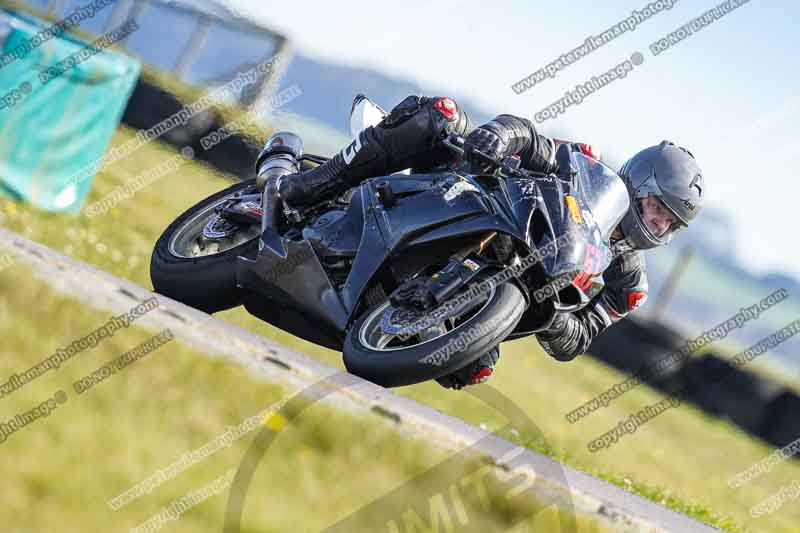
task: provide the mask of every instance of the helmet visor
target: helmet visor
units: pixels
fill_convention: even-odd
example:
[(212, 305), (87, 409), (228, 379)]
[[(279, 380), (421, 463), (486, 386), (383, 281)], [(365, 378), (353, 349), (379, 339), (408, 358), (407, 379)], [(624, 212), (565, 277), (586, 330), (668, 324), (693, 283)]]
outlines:
[(652, 194), (638, 199), (638, 208), (639, 214), (645, 228), (655, 239), (664, 243), (668, 243), (675, 234), (687, 227), (680, 217), (661, 200), (659, 195)]

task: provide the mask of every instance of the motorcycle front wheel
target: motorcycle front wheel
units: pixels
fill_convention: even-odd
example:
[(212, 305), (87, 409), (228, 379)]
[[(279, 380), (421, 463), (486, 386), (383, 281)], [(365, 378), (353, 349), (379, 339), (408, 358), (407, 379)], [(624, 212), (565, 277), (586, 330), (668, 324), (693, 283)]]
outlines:
[(463, 288), (435, 310), (423, 311), (394, 307), (388, 299), (370, 308), (355, 321), (347, 333), (343, 349), (344, 364), (349, 372), (385, 387), (403, 386), (438, 378), (464, 367), (503, 341), (514, 329), (525, 311), (525, 300), (520, 288), (508, 281), (496, 285), (489, 272), (478, 274), (470, 287)]

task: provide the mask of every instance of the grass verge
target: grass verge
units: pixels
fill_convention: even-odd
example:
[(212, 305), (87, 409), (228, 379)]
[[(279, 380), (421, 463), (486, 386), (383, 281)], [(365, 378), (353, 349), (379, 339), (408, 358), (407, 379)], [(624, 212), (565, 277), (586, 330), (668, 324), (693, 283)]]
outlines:
[[(221, 440), (228, 430), (291, 395), (293, 391), (252, 378), (247, 372), (220, 359), (207, 357), (174, 339), (79, 395), (72, 384), (153, 335), (133, 324), (0, 399), (0, 423), (7, 421), (63, 391), (66, 399), (45, 418), (39, 418), (0, 441), (0, 463), (5, 479), (0, 517), (4, 532), (61, 531), (89, 532), (126, 531), (152, 521), (153, 528), (188, 533), (220, 531), (229, 487), (222, 483), (205, 498), (176, 515), (160, 514), (175, 502), (212, 486), (212, 482), (238, 466), (259, 431), (275, 436), (254, 476), (245, 507), (242, 532), (318, 531), (349, 516), (351, 531), (383, 531), (392, 520), (402, 532), (409, 530), (407, 524), (456, 524), (473, 531), (498, 531), (514, 526), (514, 531), (556, 531), (561, 518), (556, 508), (542, 508), (529, 496), (507, 497), (508, 485), (486, 483), (486, 496), (467, 482), (482, 466), (474, 461), (446, 461), (447, 453), (402, 434), (380, 418), (343, 412), (322, 404), (313, 404), (294, 417), (289, 413), (266, 415), (255, 431)], [(23, 371), (105, 323), (111, 316), (51, 290), (45, 282), (31, 277), (24, 265), (13, 265), (0, 272), (0, 290), (5, 296), (0, 305), (0, 376), (3, 382), (11, 375)], [(374, 497), (408, 485), (433, 468), (445, 487), (423, 499), (409, 497), (362, 510)], [(107, 504), (111, 499), (162, 470), (166, 478), (116, 511)], [(166, 473), (169, 466), (206, 445), (207, 458), (193, 457), (192, 464), (175, 475)], [(586, 518), (578, 521), (580, 533), (607, 531)], [(460, 512), (447, 486), (459, 486)]]
[[(524, 339), (502, 345), (502, 359), (492, 383), (533, 420), (542, 435), (518, 437), (534, 448), (690, 516), (729, 531), (796, 531), (800, 507), (788, 504), (777, 511), (757, 519), (750, 517), (749, 509), (800, 476), (800, 467), (795, 460), (781, 463), (760, 478), (734, 491), (726, 481), (768, 455), (773, 450), (725, 421), (710, 417), (686, 404), (665, 413), (619, 441), (614, 447), (597, 453), (588, 452), (587, 442), (612, 428), (629, 415), (664, 398), (659, 393), (641, 386), (575, 424), (568, 423), (563, 415), (620, 380), (623, 375), (586, 356), (565, 365), (552, 360), (540, 350), (535, 340)], [(190, 205), (224, 187), (227, 182), (199, 164), (191, 163), (163, 178), (105, 214), (92, 219), (42, 213), (27, 206), (3, 203), (3, 222), (9, 229), (149, 288), (148, 261), (153, 244), (167, 224)], [(493, 430), (508, 422), (504, 415), (464, 392), (444, 390), (433, 382), (398, 389), (399, 393), (473, 423)], [(135, 154), (105, 170), (97, 178), (89, 202), (97, 200), (118, 185), (175, 153), (153, 142)], [(342, 369), (341, 356), (291, 336), (249, 316), (242, 308), (217, 314), (219, 318), (244, 327)], [(121, 127), (114, 142), (124, 142), (133, 133)]]

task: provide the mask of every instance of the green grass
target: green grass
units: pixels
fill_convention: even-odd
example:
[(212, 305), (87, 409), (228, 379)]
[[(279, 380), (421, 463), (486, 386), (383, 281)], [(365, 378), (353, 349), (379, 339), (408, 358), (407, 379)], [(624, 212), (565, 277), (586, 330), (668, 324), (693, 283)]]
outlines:
[[(613, 448), (590, 454), (586, 443), (612, 428), (623, 418), (663, 398), (660, 394), (643, 385), (575, 424), (568, 424), (563, 415), (625, 377), (591, 358), (583, 357), (565, 365), (548, 358), (532, 338), (503, 344), (501, 362), (491, 383), (519, 406), (540, 430), (541, 435), (520, 435), (531, 447), (693, 517), (729, 531), (795, 531), (800, 515), (800, 506), (790, 502), (772, 514), (753, 520), (748, 509), (800, 476), (800, 466), (796, 460), (779, 464), (769, 473), (737, 490), (728, 488), (727, 479), (768, 455), (773, 450), (727, 422), (711, 417), (688, 405), (668, 411), (619, 441)], [(200, 164), (192, 163), (165, 177), (104, 215), (91, 219), (41, 213), (29, 207), (4, 204), (5, 226), (36, 240), (150, 289), (148, 260), (153, 244), (168, 223), (189, 206), (228, 184)], [(503, 414), (467, 393), (445, 390), (432, 382), (396, 390), (404, 395), (470, 422), (495, 430), (508, 422)], [(153, 142), (132, 156), (115, 164), (96, 178), (90, 201), (96, 200), (126, 179), (155, 165), (174, 152)], [(244, 327), (341, 369), (341, 355), (298, 339), (249, 316), (242, 308), (218, 314), (218, 318)], [(121, 143), (132, 133), (122, 128), (114, 140)]]
[[(198, 449), (249, 417), (294, 392), (253, 378), (246, 371), (223, 360), (204, 356), (175, 339), (79, 396), (71, 384), (153, 335), (134, 326), (114, 335), (0, 400), (0, 421), (4, 422), (64, 390), (69, 398), (46, 418), (37, 420), (0, 442), (0, 465), (4, 478), (0, 522), (7, 533), (40, 531), (83, 532), (129, 531), (178, 499), (205, 486), (241, 462), (256, 433), (245, 436), (114, 512), (106, 502), (177, 460), (185, 453)], [(272, 418), (269, 425), (277, 434), (257, 470), (246, 504), (242, 532), (317, 531), (360, 509), (372, 499), (402, 485), (445, 459), (449, 454), (398, 433), (395, 428), (378, 417), (349, 414), (315, 403), (296, 417)], [(0, 271), (0, 290), (5, 295), (0, 306), (0, 380), (27, 368), (106, 322), (112, 314), (97, 311), (54, 291), (43, 281), (31, 277), (26, 266), (19, 264)], [(490, 484), (490, 507), (484, 508), (475, 493), (461, 491), (470, 527), (477, 531), (500, 530), (519, 522), (518, 531), (554, 530), (560, 514), (553, 508), (541, 510), (532, 498), (506, 498), (502, 486)], [(190, 509), (166, 530), (189, 533), (221, 531), (227, 490)], [(442, 478), (456, 484), (481, 466), (472, 460), (439, 467)], [(355, 531), (370, 531), (396, 517), (385, 508), (360, 516)], [(578, 523), (581, 533), (606, 531), (585, 518)], [(431, 520), (425, 500), (418, 516), (426, 522)]]

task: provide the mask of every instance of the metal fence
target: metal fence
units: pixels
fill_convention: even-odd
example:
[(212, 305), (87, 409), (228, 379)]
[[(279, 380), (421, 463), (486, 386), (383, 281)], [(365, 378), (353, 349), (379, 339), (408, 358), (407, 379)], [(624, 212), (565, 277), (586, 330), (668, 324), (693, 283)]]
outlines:
[[(197, 87), (212, 88), (229, 82), (239, 73), (276, 55), (284, 58), (277, 63), (285, 69), (291, 52), (289, 40), (284, 36), (266, 27), (244, 19), (225, 5), (214, 0), (137, 0), (114, 0), (111, 5), (99, 11), (92, 17), (81, 22), (80, 28), (99, 35), (119, 26), (129, 19), (135, 19), (140, 29), (119, 43), (122, 49), (159, 71), (168, 72), (186, 84)], [(86, 4), (89, 0), (23, 0), (15, 3), (56, 19), (64, 18)], [(269, 96), (282, 72), (280, 66), (237, 96), (235, 103), (248, 107)]]

